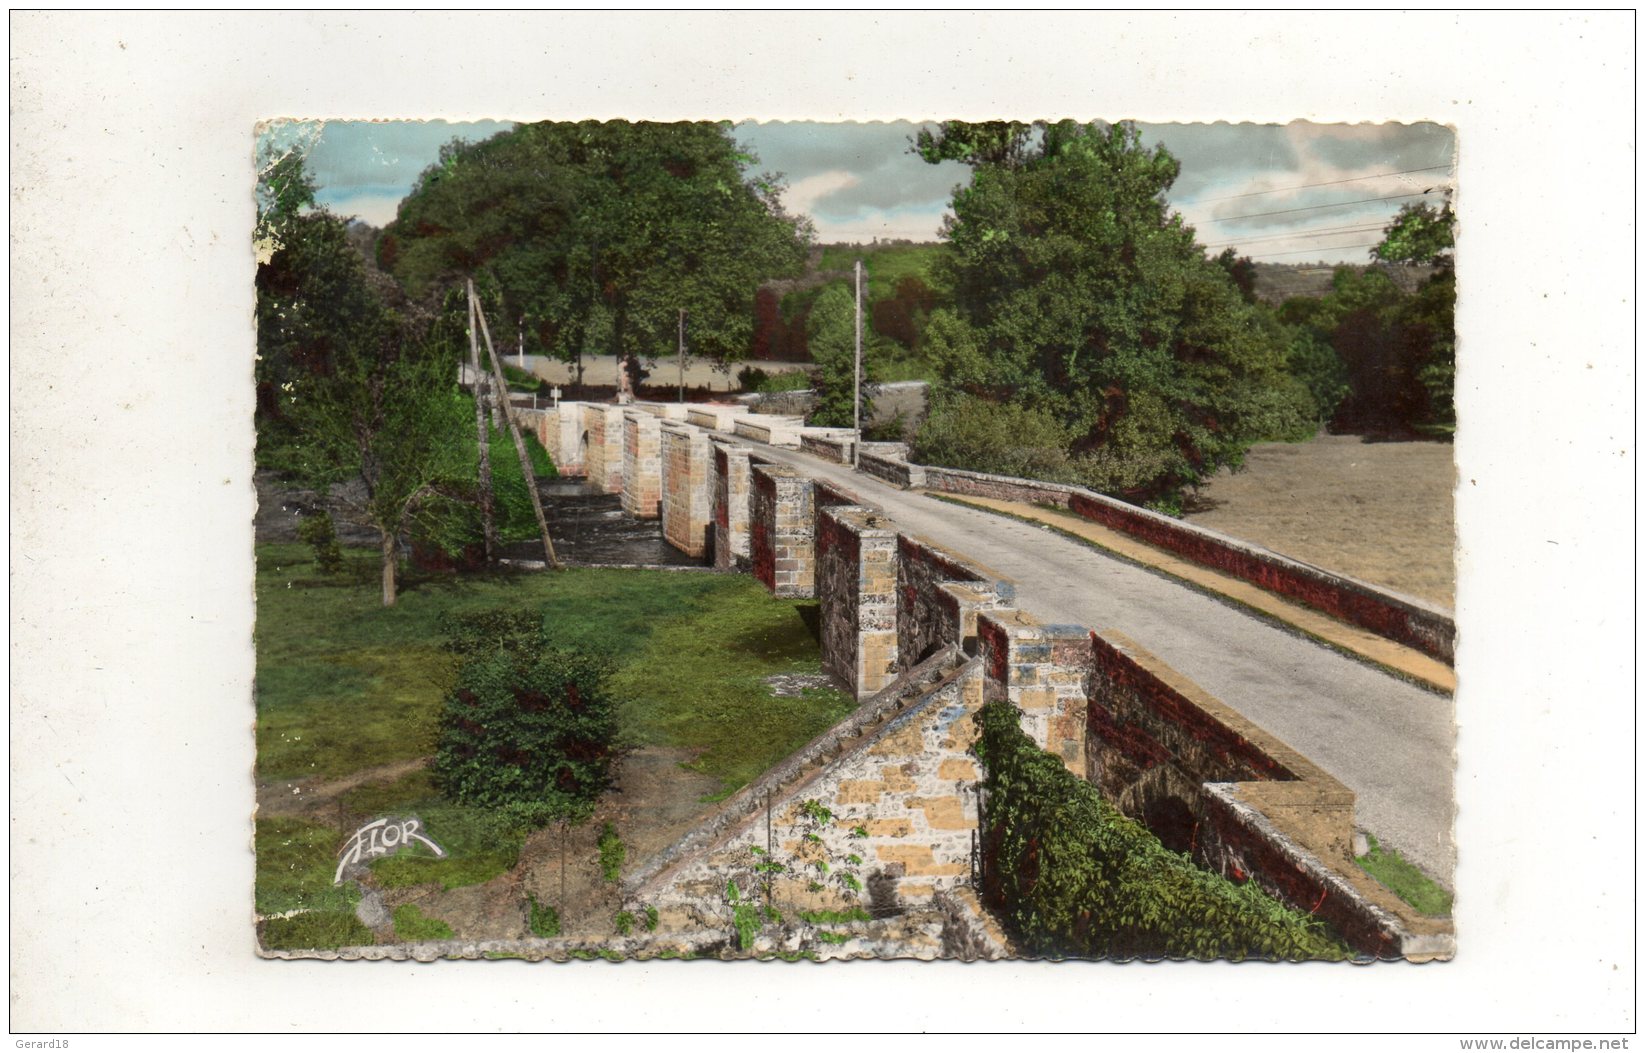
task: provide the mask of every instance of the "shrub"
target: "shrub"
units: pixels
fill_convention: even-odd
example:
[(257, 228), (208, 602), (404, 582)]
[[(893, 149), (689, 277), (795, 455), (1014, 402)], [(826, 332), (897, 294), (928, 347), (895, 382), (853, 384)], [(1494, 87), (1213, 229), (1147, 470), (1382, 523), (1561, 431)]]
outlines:
[(438, 619), (438, 626), (447, 638), (443, 645), (447, 651), (465, 658), (501, 652), (517, 653), (540, 647), (544, 640), (542, 615), (531, 607), (499, 607), (459, 613), (443, 612)]
[(916, 437), (912, 457), (920, 463), (1016, 476), (1025, 476), (1056, 481), (1068, 477), (1068, 432), (1046, 412), (1014, 404), (998, 404), (976, 396), (954, 395), (936, 400)]
[(763, 390), (763, 385), (770, 375), (767, 371), (755, 366), (746, 366), (738, 371), (737, 378), (739, 388), (745, 392), (758, 392)]
[(791, 370), (772, 373), (755, 366), (747, 366), (738, 371), (737, 378), (740, 389), (745, 392), (779, 392), (808, 390), (812, 387), (813, 381), (810, 373), (804, 370)]
[(299, 539), (310, 546), (316, 564), (323, 573), (332, 574), (340, 572), (343, 567), (343, 559), (332, 518), (326, 511), (301, 517), (298, 528)]
[(1315, 959), (1341, 959), (1349, 953), (1317, 920), (1287, 908), (1250, 883), (1241, 886), (1193, 865), (1188, 856), (1168, 851), (1154, 835), (1104, 802), (1096, 789), (1068, 771), (1060, 759), (1039, 748), (1020, 728), (1021, 712), (1008, 703), (987, 702), (975, 717), (982, 731), (974, 750), (986, 769), (985, 898), (998, 909), (1028, 954), (1042, 956)]
[(434, 765), (435, 780), (446, 795), (461, 804), (500, 809), (528, 825), (539, 826), (558, 818), (583, 818), (609, 782), (617, 728), (617, 706), (605, 685), (612, 668), (609, 659), (584, 652), (552, 649), (538, 643), (512, 650), (500, 649), (472, 656), (460, 669), (455, 686), (445, 699)]
[(557, 910), (552, 905), (540, 903), (533, 894), (528, 893), (529, 914), (528, 921), (529, 927), (533, 934), (542, 938), (553, 938), (561, 934), (561, 923)]
[(611, 822), (605, 822), (597, 843), (600, 863), (603, 879), (607, 882), (615, 882), (619, 880), (621, 868), (626, 858), (626, 849)]

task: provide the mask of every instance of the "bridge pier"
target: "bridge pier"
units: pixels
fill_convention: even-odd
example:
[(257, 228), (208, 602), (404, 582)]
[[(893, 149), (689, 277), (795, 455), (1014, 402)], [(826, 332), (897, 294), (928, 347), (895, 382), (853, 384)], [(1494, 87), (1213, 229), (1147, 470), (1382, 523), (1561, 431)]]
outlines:
[(1006, 699), (1022, 712), (1022, 729), (1042, 748), (1059, 757), (1068, 770), (1083, 779), (1087, 777), (1086, 726), (1091, 645), (1089, 631), (1077, 626), (1044, 625), (1022, 610), (1006, 609), (977, 612), (978, 641), (984, 660), (986, 699)]
[(750, 561), (749, 522), (750, 475), (750, 448), (716, 441), (712, 446), (713, 461), (712, 500), (714, 566), (720, 570), (734, 570)]
[(584, 415), (585, 432), (588, 437), (585, 466), (589, 483), (604, 493), (619, 493), (623, 492), (625, 453), (624, 455), (623, 407), (612, 405), (592, 404), (587, 406)]
[(638, 519), (655, 519), (660, 517), (661, 489), (661, 451), (660, 418), (643, 410), (630, 408), (623, 412), (621, 419), (622, 453), (622, 507), (624, 512)]
[(750, 547), (755, 577), (778, 597), (809, 598), (815, 595), (815, 547), (813, 509), (814, 496), (812, 480), (799, 474), (794, 467), (783, 464), (760, 464), (752, 467), (749, 505)]
[(690, 556), (700, 558), (708, 555), (712, 540), (710, 532), (711, 494), (710, 487), (711, 453), (708, 435), (699, 428), (668, 422), (661, 426), (661, 501), (664, 537), (671, 545)]
[(816, 581), (824, 669), (847, 684), (859, 700), (867, 699), (889, 684), (899, 675), (897, 620), (897, 531), (881, 512), (866, 507), (838, 506), (819, 510), (816, 538)]

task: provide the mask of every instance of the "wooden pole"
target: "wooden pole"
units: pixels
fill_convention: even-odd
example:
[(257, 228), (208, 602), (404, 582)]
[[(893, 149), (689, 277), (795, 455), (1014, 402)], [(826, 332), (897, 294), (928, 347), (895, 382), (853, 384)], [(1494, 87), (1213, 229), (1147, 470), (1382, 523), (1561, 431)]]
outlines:
[(853, 444), (853, 467), (857, 467), (857, 453), (861, 443), (861, 422), (860, 418), (861, 400), (862, 345), (862, 262), (859, 258), (854, 264), (855, 298), (855, 342), (854, 375), (853, 424), (855, 434)]
[(679, 394), (678, 402), (684, 403), (685, 338), (685, 311), (682, 307), (679, 311), (677, 356), (678, 360)]
[(488, 354), (499, 389), (504, 393), (500, 400), (503, 417), (517, 452), (533, 509), (540, 531), (548, 564), (555, 569), (564, 569), (556, 556), (528, 452), (514, 417), (500, 360), (496, 354), (483, 309), (476, 300), (474, 306)]
[(479, 466), (479, 483), (484, 545), (484, 561), (488, 567), (494, 562), (496, 548), (493, 484), (489, 452), (489, 435), (486, 420), (486, 376), (480, 365), (476, 327), (477, 298), (471, 278), (467, 283), (471, 375), (475, 400)]

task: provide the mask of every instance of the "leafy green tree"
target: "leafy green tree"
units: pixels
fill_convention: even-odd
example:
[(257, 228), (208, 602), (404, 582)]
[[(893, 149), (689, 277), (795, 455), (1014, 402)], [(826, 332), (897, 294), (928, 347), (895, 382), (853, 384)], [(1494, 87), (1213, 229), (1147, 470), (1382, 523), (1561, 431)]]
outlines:
[(282, 464), (322, 492), (356, 480), (361, 486), (355, 509), (378, 529), (381, 539), (383, 604), (396, 603), (400, 538), (421, 515), (434, 514), (445, 498), (442, 485), (465, 474), (460, 458), (462, 398), (456, 389), (456, 364), (427, 340), (428, 316), (408, 302), (392, 279), (368, 265), (350, 243), (345, 222), (313, 204), (312, 189), (297, 160), (285, 159), (264, 169), (274, 183), (260, 187), (259, 201), (272, 203), (259, 218), (258, 233), (273, 250), (258, 271), (259, 441), (282, 447)]
[(1256, 287), (1257, 269), (1250, 257), (1238, 255), (1233, 247), (1225, 249), (1214, 258), (1216, 263), (1226, 271), (1247, 303), (1257, 303)]
[[(813, 378), (819, 401), (809, 418), (810, 425), (822, 427), (852, 427), (854, 420), (853, 405), (856, 386), (856, 311), (853, 294), (847, 287), (838, 284), (827, 287), (812, 305), (808, 318), (808, 347), (819, 368)], [(863, 335), (863, 371), (860, 417), (865, 422), (873, 409), (870, 387), (876, 376), (885, 352), (885, 340), (865, 325)]]
[[(947, 124), (917, 136), (914, 149), (928, 161), (959, 160), (972, 166), (972, 182), (956, 191), (945, 235), (951, 249), (945, 275), (957, 308), (936, 356), (960, 368), (939, 378), (947, 394), (1032, 408), (1052, 420), (1069, 435), (1069, 474), (1100, 489), (1172, 507), (1182, 492), (1224, 465), (1238, 465), (1251, 442), (1295, 433), (1315, 415), (1309, 395), (1287, 374), (1284, 347), (1273, 342), (1261, 308), (1246, 301), (1226, 270), (1210, 259), (1162, 196), (1178, 175), (1178, 163), (1162, 148), (1144, 147), (1135, 126), (1065, 123)], [(956, 340), (958, 326), (972, 333)]]
[(1441, 208), (1411, 204), (1402, 208), (1371, 253), (1378, 259), (1401, 266), (1432, 265), (1433, 273), (1419, 286), (1402, 317), (1404, 358), (1411, 363), (1415, 378), (1428, 396), (1422, 423), (1439, 432), (1454, 431), (1455, 325), (1454, 213), (1448, 200)]
[(1388, 227), (1384, 229), (1382, 241), (1371, 250), (1373, 258), (1388, 263), (1408, 265), (1432, 264), (1449, 268), (1452, 264), (1454, 245), (1454, 214), (1448, 202), (1438, 209), (1426, 204), (1404, 205)]
[(412, 285), (486, 269), (497, 279), (512, 317), (524, 318), (536, 347), (570, 361), (594, 346), (623, 357), (638, 376), (640, 359), (673, 351), (681, 309), (686, 312), (690, 352), (725, 363), (746, 357), (752, 335), (755, 290), (764, 279), (799, 273), (810, 234), (806, 221), (783, 214), (776, 177), (743, 178), (743, 166), (755, 160), (739, 150), (725, 124), (591, 122), (527, 124), (478, 144), (452, 143), (422, 177), (384, 237), (383, 262)]

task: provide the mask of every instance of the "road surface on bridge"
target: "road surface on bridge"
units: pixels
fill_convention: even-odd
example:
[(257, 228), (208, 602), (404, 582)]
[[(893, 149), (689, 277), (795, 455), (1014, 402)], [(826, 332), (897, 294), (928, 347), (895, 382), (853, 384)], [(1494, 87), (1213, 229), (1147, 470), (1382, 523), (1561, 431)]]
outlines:
[(1015, 605), (1044, 621), (1120, 631), (1237, 711), (1312, 760), (1355, 792), (1357, 823), (1447, 887), (1454, 887), (1453, 784), (1455, 731), (1451, 698), (1416, 686), (1169, 579), (1038, 526), (911, 492), (805, 453), (737, 439), (766, 457), (795, 465), (808, 475), (834, 482), (887, 513), (905, 531), (926, 537), (1016, 581)]

